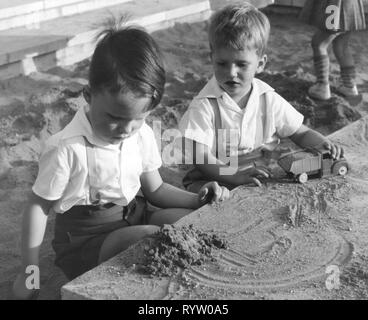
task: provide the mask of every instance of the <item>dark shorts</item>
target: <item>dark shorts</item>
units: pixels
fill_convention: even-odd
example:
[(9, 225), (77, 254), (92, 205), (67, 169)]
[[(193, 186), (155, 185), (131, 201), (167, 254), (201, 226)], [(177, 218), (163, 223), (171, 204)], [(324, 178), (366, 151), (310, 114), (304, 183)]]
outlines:
[[(107, 236), (114, 231), (132, 225), (143, 224), (145, 205), (143, 207), (142, 203), (138, 204), (135, 200), (126, 207), (124, 207), (109, 203), (110, 204), (95, 206), (75, 206), (63, 214), (57, 214), (55, 224), (54, 238), (52, 242), (52, 246), (56, 254), (55, 263), (64, 273), (70, 280), (75, 278), (98, 265), (99, 256), (101, 247)], [(136, 212), (138, 207), (141, 212)]]

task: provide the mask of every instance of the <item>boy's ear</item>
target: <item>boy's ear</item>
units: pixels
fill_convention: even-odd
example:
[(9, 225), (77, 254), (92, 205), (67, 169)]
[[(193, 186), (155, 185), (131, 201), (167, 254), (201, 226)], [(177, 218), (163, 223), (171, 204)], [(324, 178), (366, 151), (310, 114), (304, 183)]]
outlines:
[(257, 73), (259, 73), (263, 72), (266, 65), (268, 59), (266, 54), (264, 54), (264, 55), (260, 57), (258, 64), (257, 71)]
[(91, 90), (89, 85), (85, 85), (87, 86), (84, 86), (83, 90), (83, 94), (84, 98), (89, 105), (91, 101)]

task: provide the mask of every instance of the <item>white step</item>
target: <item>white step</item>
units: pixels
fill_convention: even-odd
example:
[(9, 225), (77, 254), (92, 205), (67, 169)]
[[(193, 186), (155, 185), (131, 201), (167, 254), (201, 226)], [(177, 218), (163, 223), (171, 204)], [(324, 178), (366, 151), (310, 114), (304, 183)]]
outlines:
[(12, 2), (8, 2), (8, 7), (0, 7), (0, 31), (23, 26), (28, 26), (32, 27), (36, 26), (41, 22), (86, 12), (127, 2), (133, 0), (55, 0), (31, 1), (23, 0), (21, 4), (16, 5), (17, 2), (11, 5)]
[(143, 26), (150, 32), (171, 26), (178, 22), (187, 22), (202, 21), (208, 18), (211, 12), (209, 0), (140, 0), (125, 3), (115, 6), (82, 14), (41, 22), (38, 29), (18, 28), (0, 31), (0, 79), (6, 79), (21, 75), (26, 75), (34, 71), (45, 71), (56, 66), (70, 65), (90, 57), (95, 47), (95, 38), (100, 30), (99, 26), (113, 13), (117, 15), (126, 13), (130, 14), (132, 19), (129, 23), (134, 23)]

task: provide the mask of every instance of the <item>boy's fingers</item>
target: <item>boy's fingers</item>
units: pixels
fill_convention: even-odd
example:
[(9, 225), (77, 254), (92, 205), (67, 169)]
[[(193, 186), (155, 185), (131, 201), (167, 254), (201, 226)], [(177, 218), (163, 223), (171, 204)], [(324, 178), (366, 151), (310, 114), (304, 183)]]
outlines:
[(248, 171), (244, 171), (244, 174), (251, 176), (254, 176), (261, 175), (267, 178), (268, 178), (272, 175), (271, 174), (267, 168), (263, 167), (251, 167), (253, 168), (246, 170)]
[(226, 189), (222, 187), (219, 188), (218, 202), (222, 202), (224, 200), (225, 196), (225, 191)]
[(208, 194), (208, 190), (209, 191), (207, 187), (205, 188), (204, 189), (200, 191), (199, 196), (200, 200), (203, 201), (205, 200)]
[(328, 141), (326, 141), (322, 143), (322, 147), (328, 150), (331, 150), (331, 143)]
[(331, 144), (330, 146), (330, 150), (332, 158), (336, 159), (337, 151), (335, 145)]
[(338, 159), (343, 157), (344, 156), (344, 152), (343, 148), (338, 145), (334, 144), (333, 143), (329, 141), (325, 141), (322, 145), (325, 149), (330, 151), (331, 157), (334, 159)]
[(255, 183), (258, 187), (262, 187), (262, 183), (256, 178), (253, 177), (252, 179), (253, 183)]
[(263, 168), (256, 168), (255, 170), (255, 174), (252, 174), (256, 176), (261, 176), (267, 178), (268, 178), (272, 175), (271, 174), (267, 169)]
[(335, 159), (339, 159), (340, 157), (340, 153), (341, 153), (340, 149), (336, 144), (335, 146)]
[(338, 145), (336, 145), (336, 151), (337, 149), (336, 155), (336, 159), (338, 159), (342, 158), (344, 153), (343, 148)]
[(223, 187), (221, 188), (222, 190), (222, 194), (220, 198), (220, 201), (223, 201), (229, 198), (230, 194), (230, 192), (227, 188)]
[(337, 154), (336, 146), (329, 141), (325, 141), (322, 145), (324, 149), (329, 150), (332, 158), (335, 159), (336, 159), (336, 152)]
[(216, 183), (213, 188), (214, 189), (213, 192), (214, 190), (214, 195), (212, 199), (211, 203), (215, 202), (219, 202), (222, 195), (222, 188)]
[(267, 178), (268, 178), (272, 175), (271, 174), (268, 170), (263, 169), (259, 169), (260, 174), (261, 174)]

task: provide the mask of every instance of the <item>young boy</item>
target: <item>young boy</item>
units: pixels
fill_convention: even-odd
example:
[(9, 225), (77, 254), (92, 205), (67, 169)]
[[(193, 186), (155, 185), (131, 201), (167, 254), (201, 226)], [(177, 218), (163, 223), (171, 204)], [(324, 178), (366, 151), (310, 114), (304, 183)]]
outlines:
[[(270, 177), (270, 172), (262, 167), (252, 166), (229, 174), (229, 164), (218, 155), (230, 151), (230, 156), (236, 156), (240, 162), (253, 151), (267, 145), (277, 144), (280, 138), (288, 137), (300, 147), (320, 146), (330, 150), (333, 158), (339, 158), (343, 153), (342, 149), (317, 132), (303, 125), (303, 116), (268, 85), (254, 76), (262, 72), (267, 62), (266, 50), (270, 29), (270, 25), (266, 16), (250, 4), (245, 3), (227, 6), (214, 14), (211, 18), (209, 29), (209, 41), (214, 72), (214, 76), (193, 100), (179, 124), (179, 128), (186, 141), (185, 145), (194, 146), (193, 150), (186, 147), (186, 159), (193, 157), (195, 168), (187, 174), (183, 182), (187, 189), (193, 191), (198, 190), (208, 180), (217, 180), (220, 184), (232, 187), (249, 183), (261, 184), (259, 177), (264, 179)], [(224, 143), (219, 142), (224, 130), (228, 140), (223, 139)]]
[[(39, 266), (39, 252), (44, 236), (47, 219), (50, 209), (56, 212), (55, 235), (52, 244), (56, 254), (55, 264), (60, 267), (69, 279), (73, 279), (123, 250), (140, 239), (157, 231), (159, 226), (172, 223), (209, 201), (221, 201), (229, 197), (229, 191), (215, 183), (206, 184), (197, 195), (163, 183), (158, 170), (161, 165), (161, 160), (152, 129), (145, 123), (145, 119), (161, 100), (165, 83), (165, 73), (159, 49), (151, 36), (139, 28), (128, 27), (120, 29), (109, 28), (98, 43), (92, 58), (89, 75), (89, 84), (83, 92), (88, 106), (79, 109), (71, 122), (61, 131), (48, 140), (40, 158), (38, 176), (32, 189), (33, 193), (24, 212), (22, 234), (22, 268), (13, 286), (13, 295), (19, 299), (29, 299), (36, 291), (27, 287), (27, 266)], [(135, 198), (140, 188), (149, 202), (161, 209), (148, 216), (142, 204), (142, 198)]]

